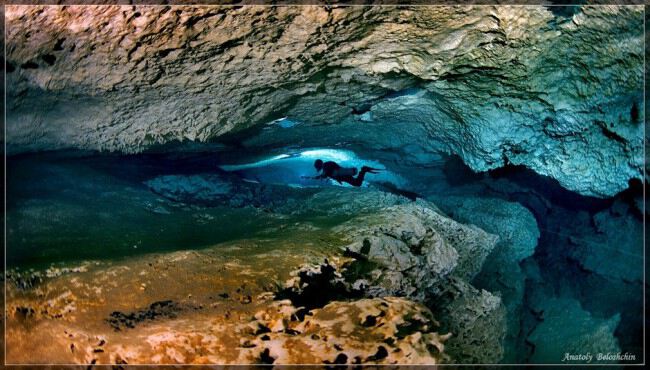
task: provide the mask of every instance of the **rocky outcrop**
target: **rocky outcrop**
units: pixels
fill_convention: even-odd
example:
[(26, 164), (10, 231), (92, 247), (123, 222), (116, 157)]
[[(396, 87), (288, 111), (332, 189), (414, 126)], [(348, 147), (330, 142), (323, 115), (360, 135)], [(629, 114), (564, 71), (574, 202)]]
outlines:
[(10, 153), (68, 147), (135, 152), (170, 141), (204, 141), (287, 116), (300, 126), (275, 129), (278, 145), (294, 144), (296, 135), (303, 141), (324, 145), (341, 144), (393, 152), (415, 161), (426, 161), (429, 153), (450, 152), (458, 154), (473, 170), (482, 171), (516, 163), (557, 179), (566, 188), (588, 195), (608, 197), (628, 187), (628, 180), (642, 178), (643, 116), (643, 10), (635, 6), (583, 6), (567, 14), (541, 6), (357, 7), (308, 6), (302, 7), (153, 7), (149, 6), (47, 7), (8, 6), (6, 13), (7, 39), (7, 142)]
[(472, 282), (475, 286), (498, 295), (502, 299), (507, 311), (506, 351), (504, 361), (508, 363), (519, 363), (525, 360), (521, 357), (526, 350), (520, 347), (522, 343), (520, 323), (523, 313), (526, 276), (520, 265), (523, 260), (533, 255), (540, 235), (537, 223), (531, 212), (518, 203), (510, 202), (495, 198), (449, 196), (445, 197), (435, 197), (435, 202), (453, 219), (466, 224), (473, 224), (488, 232), (498, 235), (499, 240), (494, 249), (486, 259), (480, 272)]
[(421, 294), (451, 273), (465, 280), (470, 280), (481, 270), (484, 260), (494, 247), (498, 238), (476, 227), (460, 224), (447, 217), (443, 216), (435, 206), (427, 202), (420, 201), (388, 208), (374, 215), (356, 218), (334, 230), (352, 243), (345, 248), (354, 255), (365, 256), (370, 260), (388, 268), (385, 279), (381, 278), (387, 285), (388, 293), (399, 288), (390, 282), (392, 275), (412, 275), (405, 279), (401, 277), (395, 281), (409, 281), (418, 284), (402, 292), (408, 295)]
[(305, 189), (294, 189), (283, 186), (277, 186), (246, 182), (234, 175), (207, 173), (206, 174), (184, 175), (170, 175), (160, 176), (146, 181), (145, 185), (154, 193), (174, 202), (191, 205), (208, 206), (224, 206), (236, 208), (245, 207), (254, 207), (268, 209), (297, 207), (296, 200), (303, 199), (316, 191)]
[(489, 364), (502, 362), (504, 354), (504, 340), (508, 326), (506, 310), (501, 298), (485, 290), (480, 290), (461, 280), (453, 278), (439, 287), (440, 291), (436, 292), (435, 298), (432, 302), (433, 310), (440, 319), (443, 324), (441, 328), (453, 334), (447, 343), (447, 351), (450, 355), (451, 362), (462, 364)]
[[(147, 363), (168, 364), (184, 363), (203, 364), (364, 364), (436, 364), (447, 360), (443, 343), (449, 336), (438, 332), (439, 325), (427, 307), (406, 298), (391, 297), (345, 300), (330, 299), (317, 307), (298, 306), (275, 295), (275, 284), (288, 278), (290, 269), (325, 253), (336, 258), (326, 244), (305, 249), (303, 244), (284, 240), (273, 241), (269, 249), (250, 241), (240, 241), (201, 250), (147, 255), (126, 260), (88, 263), (78, 267), (51, 268), (57, 274), (30, 273), (43, 278), (34, 286), (24, 287), (13, 278), (8, 287), (7, 321), (8, 358), (15, 363), (34, 362), (126, 365)], [(30, 272), (24, 271), (21, 276), (26, 277)]]
[(643, 241), (644, 235), (643, 226), (638, 217), (634, 215), (634, 208), (619, 199), (611, 207), (592, 216), (590, 220), (595, 232), (588, 232), (568, 237), (569, 244), (573, 246), (568, 255), (579, 264), (582, 269), (604, 276), (611, 280), (634, 284), (641, 284), (643, 280)]
[(307, 266), (293, 273), (295, 278), (286, 283), (287, 294), (294, 297), (309, 296), (325, 299), (332, 293), (333, 297), (362, 295), (371, 297), (394, 296), (406, 297), (419, 301), (425, 301), (452, 277), (465, 281), (469, 280), (480, 271), (484, 260), (496, 244), (497, 237), (473, 226), (466, 226), (441, 215), (431, 203), (421, 201), (379, 209), (374, 214), (356, 217), (334, 228), (333, 233), (342, 243), (340, 249), (344, 259), (338, 263), (330, 261), (314, 266)]
[[(351, 302), (332, 302), (320, 309), (305, 311), (292, 305), (289, 301), (274, 302), (255, 313), (249, 321), (237, 322), (203, 322), (204, 327), (191, 331), (180, 328), (159, 328), (144, 337), (142, 344), (129, 349), (131, 362), (208, 364), (319, 364), (428, 364), (437, 364), (444, 360), (444, 342), (448, 336), (442, 336), (434, 331), (437, 325), (429, 310), (419, 304), (399, 298), (368, 299)], [(200, 347), (188, 348), (188, 343), (201, 343)], [(124, 353), (113, 356), (123, 359)]]
[(431, 203), (419, 201), (384, 208), (371, 215), (356, 217), (333, 230), (350, 244), (342, 246), (344, 259), (311, 266), (305, 266), (292, 273), (293, 277), (287, 281), (282, 295), (301, 305), (311, 302), (356, 297), (400, 296), (429, 304), (437, 314), (445, 333), (452, 333), (445, 345), (454, 354), (448, 360), (455, 363), (495, 363), (500, 361), (504, 353), (503, 342), (506, 331), (506, 310), (500, 298), (487, 291), (474, 288), (467, 282), (481, 270), (484, 258), (493, 250), (498, 238), (473, 226), (462, 225), (444, 216)]
[(487, 198), (462, 196), (448, 196), (446, 197), (433, 197), (435, 204), (439, 205), (449, 217), (462, 223), (475, 225), (486, 231), (499, 236), (499, 241), (495, 253), (518, 262), (533, 255), (540, 233), (535, 219), (531, 212), (518, 203), (510, 202), (495, 198)]
[(170, 201), (184, 205), (214, 207), (225, 206), (234, 208), (245, 207), (254, 207), (288, 215), (346, 217), (350, 218), (360, 214), (367, 214), (390, 206), (409, 203), (409, 199), (398, 195), (367, 188), (352, 189), (339, 187), (319, 188), (298, 188), (279, 185), (257, 183), (245, 181), (234, 175), (219, 173), (204, 173), (191, 175), (168, 175), (156, 177), (143, 182), (152, 192)]
[[(249, 341), (247, 345), (256, 349), (245, 351), (257, 354), (261, 350), (260, 358), (275, 364), (362, 364), (366, 363), (381, 364), (436, 364), (442, 362), (447, 358), (444, 354), (444, 341), (451, 335), (441, 335), (436, 332), (438, 325), (429, 310), (420, 304), (401, 298), (389, 297), (385, 298), (363, 299), (351, 302), (332, 302), (321, 308), (305, 312), (291, 305), (290, 301), (280, 301), (255, 314), (255, 320), (242, 330), (242, 340), (246, 341), (246, 332), (252, 332), (258, 336)], [(256, 357), (251, 356), (236, 362), (255, 363)]]

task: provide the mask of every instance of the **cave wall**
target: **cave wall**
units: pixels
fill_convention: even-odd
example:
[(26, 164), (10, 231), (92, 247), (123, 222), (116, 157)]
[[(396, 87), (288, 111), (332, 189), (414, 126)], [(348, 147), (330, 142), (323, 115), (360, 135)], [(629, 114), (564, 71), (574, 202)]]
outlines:
[(518, 163), (557, 180), (565, 187), (585, 195), (608, 197), (626, 188), (630, 179), (643, 177), (643, 8), (638, 6), (584, 6), (564, 14), (545, 7), (489, 6), (374, 7), (150, 6), (106, 6), (88, 7), (8, 6), (6, 12), (7, 38), (7, 141), (9, 153), (66, 148), (138, 152), (159, 144), (178, 141), (206, 141), (261, 125), (284, 116), (301, 123), (296, 129), (283, 130), (274, 137), (279, 145), (309, 142), (324, 145), (341, 144), (397, 153), (426, 164), (433, 152), (457, 153), (473, 170), (482, 171)]

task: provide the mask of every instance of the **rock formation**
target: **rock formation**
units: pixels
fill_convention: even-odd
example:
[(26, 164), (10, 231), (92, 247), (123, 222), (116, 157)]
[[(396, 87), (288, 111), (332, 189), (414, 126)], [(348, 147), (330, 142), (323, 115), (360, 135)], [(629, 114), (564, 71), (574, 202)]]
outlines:
[(66, 147), (137, 152), (155, 145), (175, 141), (204, 141), (287, 117), (302, 124), (279, 132), (279, 145), (293, 144), (294, 135), (321, 145), (345, 144), (390, 151), (423, 162), (435, 152), (457, 153), (472, 169), (481, 171), (519, 163), (558, 180), (566, 188), (588, 195), (608, 197), (626, 188), (629, 180), (642, 178), (643, 117), (641, 112), (643, 79), (643, 11), (637, 6), (583, 6), (568, 14), (541, 6), (357, 7), (318, 6), (288, 7), (230, 6), (212, 7), (127, 6), (85, 7), (9, 6), (6, 11), (7, 41), (7, 142), (10, 153)]
[[(568, 8), (536, 6), (144, 6), (13, 6), (6, 6), (6, 145), (12, 159), (7, 233), (12, 249), (10, 264), (102, 256), (110, 259), (42, 270), (12, 269), (7, 273), (7, 355), (9, 360), (122, 365), (138, 363), (411, 364), (521, 362), (560, 362), (565, 352), (641, 352), (642, 247), (643, 103), (644, 8), (632, 6), (583, 6)], [(217, 162), (281, 154), (291, 159), (308, 148), (354, 151), (356, 166), (381, 164), (397, 183), (374, 182), (365, 188), (279, 186), (274, 180), (289, 177), (281, 170), (268, 184), (217, 170)], [(312, 168), (306, 159), (298, 169), (285, 165), (296, 179)], [(454, 173), (450, 157), (467, 166)], [(116, 152), (103, 157), (94, 151)], [(44, 151), (43, 155), (14, 155)]]
[[(26, 184), (27, 190), (42, 189), (44, 182), (62, 192), (12, 205), (10, 236), (18, 234), (32, 241), (51, 236), (46, 219), (55, 214), (68, 224), (66, 240), (87, 245), (88, 235), (113, 247), (109, 253), (148, 253), (147, 244), (164, 242), (159, 238), (142, 242), (141, 236), (160, 235), (175, 248), (177, 234), (186, 232), (187, 222), (198, 233), (222, 234), (237, 228), (241, 233), (228, 234), (235, 241), (202, 250), (142, 256), (95, 265), (53, 267), (45, 271), (9, 270), (8, 325), (12, 360), (25, 361), (18, 353), (32, 353), (58, 361), (114, 361), (141, 362), (169, 348), (170, 353), (156, 358), (157, 362), (235, 360), (216, 357), (213, 347), (205, 347), (211, 357), (181, 350), (181, 343), (168, 338), (171, 334), (192, 341), (191, 330), (210, 336), (210, 328), (182, 329), (187, 322), (204, 323), (229, 311), (232, 317), (211, 328), (241, 328), (251, 325), (253, 314), (287, 298), (300, 315), (336, 303), (337, 309), (355, 309), (357, 300), (393, 297), (425, 305), (437, 322), (433, 331), (417, 330), (423, 334), (448, 335), (442, 357), (430, 346), (430, 360), (458, 363), (478, 363), (534, 361), (556, 362), (553, 352), (531, 349), (548, 347), (544, 332), (561, 327), (541, 322), (540, 312), (566, 299), (579, 302), (579, 309), (571, 308), (576, 316), (588, 313), (601, 332), (588, 334), (566, 324), (566, 346), (585, 336), (602, 334), (604, 344), (616, 341), (619, 350), (639, 353), (638, 324), (642, 286), (638, 267), (642, 226), (632, 197), (617, 197), (617, 201), (599, 200), (595, 206), (576, 196), (575, 204), (591, 211), (566, 209), (545, 198), (547, 194), (499, 177), (451, 189), (432, 187), (429, 200), (413, 200), (372, 188), (295, 188), (246, 182), (222, 173), (138, 175), (135, 182), (122, 177), (127, 162), (117, 162), (121, 181), (73, 162), (36, 167), (43, 180)], [(231, 349), (248, 361), (279, 359), (289, 362), (296, 353), (283, 357), (257, 342), (266, 334), (283, 347), (294, 336), (318, 346), (292, 326), (291, 331), (247, 336), (251, 350)], [(321, 347), (326, 355), (308, 361), (341, 362), (345, 352), (347, 363), (377, 357), (379, 341), (369, 346), (346, 340), (344, 350)], [(415, 357), (396, 357), (390, 351), (403, 345), (398, 338), (386, 347), (388, 362), (426, 362), (425, 341), (414, 344)], [(126, 233), (127, 252), (98, 233)], [(129, 357), (125, 348), (141, 343), (145, 331), (155, 344), (140, 347)], [(41, 349), (74, 344), (75, 352), (57, 351), (57, 357)], [(512, 201), (480, 197), (476, 193), (499, 198), (511, 193), (531, 211)], [(42, 339), (18, 346), (19, 338), (29, 337), (37, 330)], [(112, 214), (125, 219), (116, 224), (104, 215), (110, 207), (120, 208)], [(94, 353), (99, 336), (111, 344)], [(74, 331), (75, 340), (56, 336), (63, 330)], [(562, 332), (551, 338), (555, 347), (562, 348)], [(79, 224), (91, 230), (84, 234), (74, 230)], [(351, 323), (350, 330), (366, 330)], [(92, 331), (81, 330), (77, 325), (92, 327)], [(204, 245), (221, 242), (207, 238)], [(543, 244), (536, 244), (541, 229)], [(101, 229), (92, 226), (99, 218)]]
[[(481, 270), (483, 261), (496, 244), (498, 238), (474, 226), (466, 226), (444, 216), (433, 204), (425, 201), (413, 202), (372, 189), (325, 188), (311, 195), (297, 190), (305, 209), (272, 208), (291, 225), (281, 231), (268, 231), (264, 240), (250, 239), (235, 241), (196, 251), (151, 254), (116, 262), (88, 262), (76, 267), (53, 267), (45, 271), (9, 271), (8, 316), (9, 359), (23, 363), (26, 353), (51, 362), (144, 363), (317, 363), (324, 364), (387, 363), (416, 364), (498, 362), (502, 356), (506, 322), (505, 309), (499, 297), (471, 286), (468, 281)], [(197, 197), (183, 197), (201, 202), (220, 200), (223, 193), (212, 194), (204, 183), (189, 175), (187, 181), (175, 180), (186, 192), (194, 183)], [(347, 205), (327, 216), (339, 221), (330, 226), (305, 227), (328, 210), (337, 210), (338, 203)], [(36, 330), (41, 334), (38, 340), (21, 341)]]
[(522, 340), (520, 329), (520, 323), (523, 311), (526, 280), (526, 275), (519, 265), (523, 260), (533, 255), (540, 233), (535, 218), (526, 208), (517, 203), (509, 202), (494, 198), (449, 196), (445, 197), (435, 197), (437, 203), (452, 218), (466, 224), (473, 224), (488, 232), (498, 235), (499, 241), (484, 262), (483, 268), (473, 281), (474, 285), (500, 296), (507, 310), (507, 328), (505, 362), (510, 363), (519, 363), (525, 350), (520, 347)]
[(294, 273), (295, 277), (289, 280), (283, 294), (297, 302), (308, 302), (319, 298), (400, 296), (426, 303), (432, 307), (445, 331), (452, 334), (445, 344), (452, 355), (447, 360), (454, 363), (498, 363), (504, 354), (503, 341), (506, 331), (506, 311), (501, 299), (487, 291), (475, 288), (467, 282), (482, 269), (484, 260), (494, 247), (498, 238), (475, 227), (460, 224), (444, 216), (431, 203), (419, 201), (406, 204), (383, 208), (371, 215), (357, 217), (333, 229), (347, 244), (342, 247), (343, 255), (348, 258), (337, 263), (327, 263), (316, 266), (305, 266)]

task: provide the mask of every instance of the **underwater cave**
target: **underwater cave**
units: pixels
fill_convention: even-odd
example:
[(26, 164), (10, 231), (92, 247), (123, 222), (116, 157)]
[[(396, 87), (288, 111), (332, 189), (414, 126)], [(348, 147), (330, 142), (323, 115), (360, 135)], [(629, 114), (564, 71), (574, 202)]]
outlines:
[(322, 364), (644, 364), (644, 252), (645, 188), (644, 7), (633, 5), (600, 6), (583, 4), (568, 6), (209, 6), (117, 5), (83, 6), (7, 5), (3, 13), (6, 29), (5, 243), (5, 362), (12, 364)]

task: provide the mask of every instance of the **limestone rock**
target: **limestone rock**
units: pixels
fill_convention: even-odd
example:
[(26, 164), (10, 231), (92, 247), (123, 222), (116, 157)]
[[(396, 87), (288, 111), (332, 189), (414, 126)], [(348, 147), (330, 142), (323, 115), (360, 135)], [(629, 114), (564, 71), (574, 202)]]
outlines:
[(344, 257), (317, 265), (306, 265), (293, 272), (279, 296), (288, 298), (299, 305), (314, 302), (360, 297), (400, 296), (433, 305), (443, 319), (439, 322), (451, 336), (449, 342), (454, 354), (449, 360), (458, 363), (492, 363), (500, 361), (503, 355), (503, 339), (506, 332), (506, 310), (500, 298), (484, 290), (477, 290), (466, 281), (481, 270), (483, 259), (493, 250), (498, 238), (475, 227), (462, 225), (441, 214), (433, 204), (421, 201), (382, 208), (371, 215), (356, 217), (335, 228), (335, 232), (350, 243), (342, 247)]
[(591, 218), (597, 232), (574, 236), (570, 236), (569, 241), (573, 246), (569, 254), (577, 261), (583, 269), (597, 273), (610, 279), (631, 283), (640, 284), (643, 279), (643, 223), (631, 214), (633, 208), (619, 200), (610, 208), (596, 214)]
[[(248, 344), (256, 348), (250, 352), (262, 352), (276, 364), (361, 364), (365, 363), (380, 364), (435, 364), (445, 361), (444, 342), (450, 335), (441, 335), (434, 331), (439, 327), (428, 309), (420, 304), (402, 298), (386, 297), (387, 298), (364, 299), (351, 302), (332, 302), (320, 309), (315, 309), (296, 317), (298, 310), (286, 301), (280, 301), (267, 309), (255, 314), (256, 321), (252, 326), (257, 325), (271, 329), (268, 334), (259, 335)], [(255, 363), (254, 358), (244, 362)]]
[(464, 364), (488, 364), (497, 363), (501, 360), (504, 353), (503, 342), (506, 332), (507, 322), (505, 309), (500, 298), (484, 290), (479, 290), (459, 279), (453, 278), (444, 284), (440, 284), (440, 290), (432, 302), (433, 310), (440, 319), (443, 329), (453, 333), (447, 343), (447, 351), (450, 355), (451, 361)]
[(262, 207), (281, 213), (289, 215), (325, 215), (335, 217), (348, 216), (370, 213), (389, 206), (411, 202), (407, 198), (369, 188), (352, 189), (335, 187), (329, 188), (295, 188), (284, 186), (255, 183), (243, 181), (237, 176), (220, 173), (202, 173), (191, 175), (165, 175), (148, 180), (144, 183), (152, 192), (172, 201), (193, 205), (243, 207), (247, 206)]
[(494, 198), (448, 196), (446, 197), (434, 197), (435, 203), (453, 219), (464, 224), (473, 224), (488, 232), (499, 236), (499, 242), (494, 252), (506, 258), (518, 262), (533, 255), (540, 233), (535, 219), (531, 212), (518, 203), (510, 202)]
[(210, 206), (226, 206), (237, 208), (250, 206), (272, 210), (286, 211), (301, 207), (298, 203), (317, 191), (309, 189), (295, 189), (284, 186), (268, 185), (243, 181), (236, 176), (224, 174), (204, 173), (191, 175), (167, 175), (154, 178), (144, 183), (154, 193), (172, 201), (189, 205)]
[(505, 361), (509, 363), (518, 363), (522, 361), (521, 356), (525, 349), (521, 350), (520, 323), (524, 301), (524, 293), (526, 276), (519, 265), (522, 260), (533, 255), (540, 233), (535, 219), (531, 212), (520, 204), (493, 198), (447, 196), (445, 197), (434, 197), (436, 202), (449, 216), (458, 221), (467, 224), (474, 224), (486, 231), (499, 236), (499, 241), (493, 251), (486, 259), (481, 271), (472, 282), (475, 286), (500, 296), (507, 310), (507, 328)]
[(226, 198), (233, 193), (233, 186), (231, 182), (225, 181), (220, 177), (216, 175), (208, 175), (204, 176), (198, 175), (187, 176), (167, 175), (155, 178), (146, 182), (146, 185), (153, 191), (158, 194), (177, 201), (202, 202), (215, 202)]
[(403, 204), (407, 204), (412, 201), (404, 197), (370, 188), (356, 188), (352, 189), (335, 187), (337, 188), (324, 188), (319, 190), (299, 204), (291, 208), (287, 207), (283, 208), (290, 212), (297, 214), (314, 214), (330, 216), (336, 218), (344, 216), (349, 217), (377, 212), (387, 207)]
[(497, 243), (497, 237), (471, 225), (467, 226), (456, 222), (442, 215), (434, 205), (423, 200), (387, 208), (372, 215), (356, 218), (334, 230), (352, 243), (345, 248), (355, 253), (367, 256), (369, 261), (383, 267), (388, 291), (392, 291), (390, 281), (395, 281), (392, 275), (412, 275), (407, 280), (414, 284), (410, 289), (417, 294), (423, 294), (426, 290), (451, 273), (465, 279), (470, 279), (480, 271), (485, 259)]
[(62, 148), (76, 148), (138, 152), (164, 142), (204, 141), (266, 123), (285, 115), (303, 125), (280, 131), (281, 144), (293, 144), (292, 136), (324, 145), (349, 145), (390, 151), (418, 161), (440, 152), (457, 153), (474, 170), (481, 171), (518, 163), (558, 180), (564, 187), (586, 195), (608, 197), (626, 188), (629, 180), (642, 178), (643, 118), (639, 108), (643, 103), (643, 10), (635, 6), (581, 6), (573, 15), (559, 14), (544, 6), (353, 7), (313, 6), (293, 7), (229, 6), (193, 7), (124, 6), (8, 6), (6, 10), (7, 48), (7, 141), (9, 153)]

